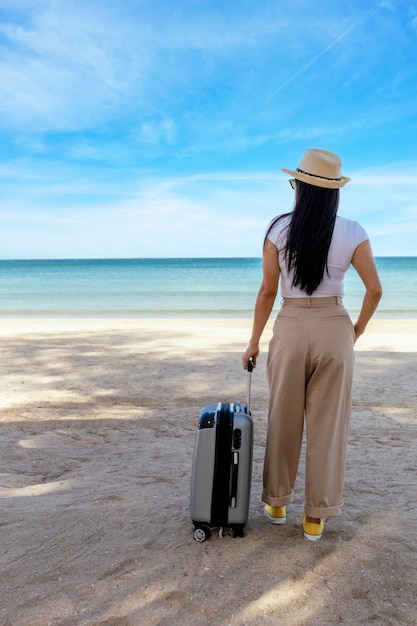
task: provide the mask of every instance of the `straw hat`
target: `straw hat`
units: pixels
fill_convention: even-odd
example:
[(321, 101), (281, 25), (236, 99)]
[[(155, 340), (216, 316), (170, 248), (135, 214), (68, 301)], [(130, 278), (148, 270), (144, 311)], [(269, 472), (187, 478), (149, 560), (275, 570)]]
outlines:
[(282, 168), (282, 171), (290, 175), (296, 179), (315, 186), (332, 189), (337, 189), (342, 187), (351, 180), (350, 178), (341, 176), (341, 159), (335, 154), (326, 150), (316, 149), (307, 149), (298, 166), (296, 171), (286, 169)]

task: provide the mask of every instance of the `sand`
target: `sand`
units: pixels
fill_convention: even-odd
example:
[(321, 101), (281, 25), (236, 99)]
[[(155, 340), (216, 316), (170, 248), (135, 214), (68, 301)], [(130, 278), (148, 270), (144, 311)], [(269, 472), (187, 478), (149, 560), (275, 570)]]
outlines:
[(246, 398), (246, 375), (239, 360), (249, 335), (250, 320), (3, 320), (1, 323), (0, 495), (1, 499), (0, 626), (91, 625), (124, 626), (151, 625), (254, 625), (417, 624), (417, 507), (416, 503), (417, 413), (417, 321), (372, 321), (369, 332), (357, 342), (355, 379), (343, 516), (329, 521), (321, 543), (304, 541), (300, 525), (303, 508), (303, 462), (300, 467), (295, 499), (285, 526), (274, 526), (264, 521), (260, 499), (263, 456), (267, 417), (266, 350), (271, 327), (265, 331), (261, 357), (252, 380), (252, 407), (255, 425), (253, 480), (249, 522), (245, 538), (213, 536), (203, 544), (195, 543), (188, 509), (193, 447), (199, 409), (205, 403)]

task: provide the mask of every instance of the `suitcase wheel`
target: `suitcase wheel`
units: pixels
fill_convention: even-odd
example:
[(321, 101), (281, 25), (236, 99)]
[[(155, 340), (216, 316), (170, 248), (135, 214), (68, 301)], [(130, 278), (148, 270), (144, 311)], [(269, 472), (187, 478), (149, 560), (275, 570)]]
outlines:
[(210, 538), (211, 534), (209, 527), (203, 526), (201, 527), (196, 527), (194, 531), (194, 538), (197, 542), (201, 543)]
[(244, 537), (244, 527), (243, 525), (240, 525), (236, 526), (230, 527), (230, 536), (233, 538), (240, 537)]

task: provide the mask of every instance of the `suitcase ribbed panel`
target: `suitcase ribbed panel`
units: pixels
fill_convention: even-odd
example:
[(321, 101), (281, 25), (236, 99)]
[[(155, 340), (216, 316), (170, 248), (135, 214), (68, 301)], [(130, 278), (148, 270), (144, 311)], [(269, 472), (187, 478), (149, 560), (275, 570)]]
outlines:
[(228, 525), (228, 513), (230, 497), (229, 491), (230, 481), (231, 457), (233, 426), (233, 415), (230, 409), (230, 403), (222, 403), (217, 416), (216, 443), (216, 454), (214, 467), (212, 499), (211, 516), (211, 525), (220, 527)]

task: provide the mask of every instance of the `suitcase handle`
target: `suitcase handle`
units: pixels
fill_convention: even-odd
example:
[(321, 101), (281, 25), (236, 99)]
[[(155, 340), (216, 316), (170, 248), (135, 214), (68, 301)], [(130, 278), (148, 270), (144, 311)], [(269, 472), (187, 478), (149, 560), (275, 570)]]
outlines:
[(232, 508), (236, 508), (237, 506), (238, 476), (239, 466), (239, 453), (235, 451), (232, 454), (232, 460), (231, 479), (230, 502), (229, 506)]
[(247, 363), (247, 369), (248, 373), (247, 382), (247, 412), (249, 416), (251, 414), (250, 410), (251, 398), (251, 380), (253, 368), (254, 367), (252, 358), (250, 358)]

